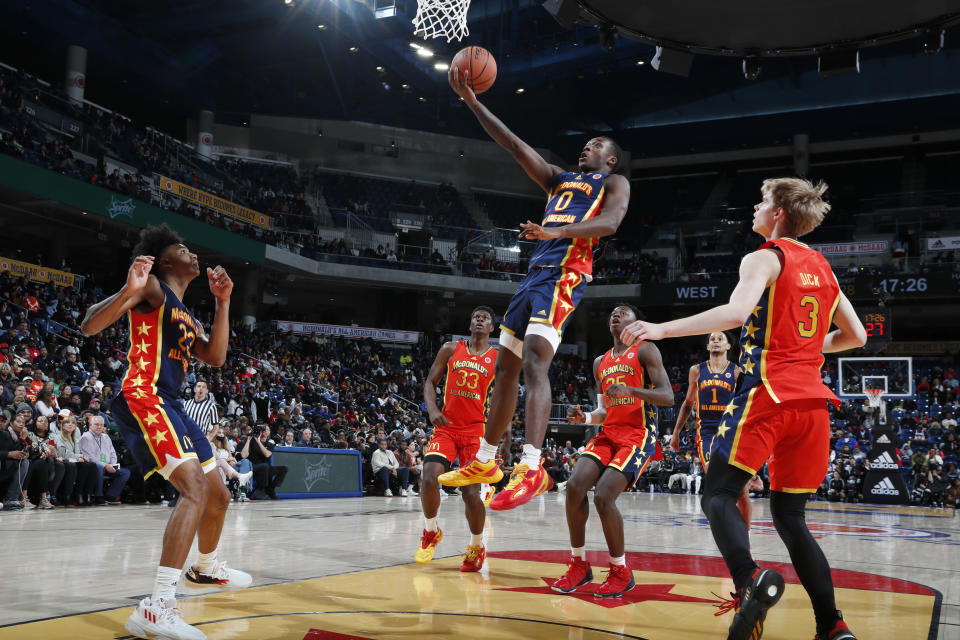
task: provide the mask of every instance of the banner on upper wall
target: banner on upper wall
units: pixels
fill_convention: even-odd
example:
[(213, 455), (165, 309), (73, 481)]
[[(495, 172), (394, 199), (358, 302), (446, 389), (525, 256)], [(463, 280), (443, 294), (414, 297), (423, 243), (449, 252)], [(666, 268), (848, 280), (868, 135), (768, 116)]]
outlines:
[(50, 283), (65, 287), (73, 287), (75, 283), (75, 278), (74, 274), (59, 270), (44, 267), (16, 260), (0, 257), (0, 272), (9, 272), (13, 275), (19, 277), (25, 277), (35, 282)]
[(811, 244), (810, 247), (815, 250), (826, 256), (854, 255), (880, 253), (886, 252), (888, 248), (888, 244), (886, 240), (879, 240), (877, 241), (842, 243), (816, 244)]
[(162, 175), (159, 178), (159, 185), (161, 190), (194, 203), (214, 210), (242, 221), (264, 228), (270, 228), (270, 217), (266, 215), (177, 181)]
[(276, 321), (277, 330), (283, 332), (291, 332), (304, 335), (320, 335), (342, 337), (352, 339), (370, 339), (383, 342), (410, 344), (417, 344), (422, 334), (415, 331), (403, 331), (362, 327), (286, 321)]
[(960, 249), (960, 236), (951, 236), (947, 237), (927, 238), (927, 250), (936, 251), (946, 251)]

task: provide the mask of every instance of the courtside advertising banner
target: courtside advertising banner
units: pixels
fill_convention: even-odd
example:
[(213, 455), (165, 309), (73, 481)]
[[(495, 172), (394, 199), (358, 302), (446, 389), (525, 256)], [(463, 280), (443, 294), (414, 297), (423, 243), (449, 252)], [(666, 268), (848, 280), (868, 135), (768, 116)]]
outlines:
[(35, 282), (50, 283), (65, 287), (70, 287), (74, 286), (75, 280), (74, 274), (63, 271), (40, 266), (7, 258), (0, 257), (0, 272), (9, 272), (13, 275), (19, 277), (24, 277)]
[(161, 190), (181, 198), (251, 224), (264, 228), (270, 228), (270, 217), (266, 215), (177, 181), (163, 175), (159, 177), (159, 185)]
[(907, 504), (909, 496), (908, 490), (904, 479), (900, 471), (901, 466), (896, 448), (898, 441), (896, 431), (876, 428), (873, 430), (874, 442), (869, 454), (869, 468), (865, 478), (862, 492), (864, 502), (884, 504)]
[(308, 335), (320, 335), (342, 337), (352, 339), (370, 339), (382, 342), (409, 344), (417, 344), (422, 333), (414, 331), (404, 331), (364, 327), (285, 321), (277, 321), (277, 331)]

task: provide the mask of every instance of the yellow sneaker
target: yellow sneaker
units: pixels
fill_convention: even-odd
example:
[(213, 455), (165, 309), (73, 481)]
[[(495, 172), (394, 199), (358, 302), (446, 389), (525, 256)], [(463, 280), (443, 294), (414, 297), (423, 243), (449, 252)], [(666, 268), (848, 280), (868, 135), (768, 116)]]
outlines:
[(503, 473), (494, 459), (487, 462), (480, 462), (475, 459), (468, 464), (457, 469), (441, 474), (438, 478), (439, 483), (445, 486), (453, 486), (457, 487), (484, 483), (495, 484), (503, 478)]
[(484, 500), (484, 506), (489, 508), (490, 503), (493, 499), (497, 491), (495, 487), (489, 484), (487, 494)]
[(415, 562), (419, 564), (425, 564), (432, 560), (434, 556), (436, 547), (443, 538), (442, 530), (438, 528), (437, 531), (430, 532), (425, 529), (423, 531), (420, 543), (415, 554)]

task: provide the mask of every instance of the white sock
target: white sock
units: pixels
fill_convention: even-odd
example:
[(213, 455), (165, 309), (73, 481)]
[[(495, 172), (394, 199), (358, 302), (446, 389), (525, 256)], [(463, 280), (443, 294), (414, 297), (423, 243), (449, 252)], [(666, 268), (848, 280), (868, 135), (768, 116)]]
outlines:
[(183, 569), (160, 566), (158, 566), (154, 589), (150, 600), (155, 603), (161, 598), (168, 601), (175, 600), (176, 589), (182, 570)]
[(200, 572), (207, 572), (212, 569), (217, 559), (217, 549), (215, 548), (211, 553), (199, 553), (198, 558), (197, 565)]
[(585, 546), (579, 547), (571, 547), (572, 551), (572, 556), (580, 559), (584, 559), (585, 551)]
[(481, 441), (476, 457), (477, 461), (485, 463), (491, 461), (496, 455), (498, 446), (488, 443), (484, 437)]
[(438, 530), (438, 517), (434, 516), (436, 517), (430, 518), (424, 518), (425, 523), (424, 527), (426, 531), (430, 532), (434, 532)]
[(626, 566), (625, 555), (618, 557), (609, 556), (609, 561), (611, 565)]
[(479, 534), (471, 534), (470, 546), (482, 546), (483, 544), (482, 537), (483, 533)]
[(541, 450), (530, 444), (524, 444), (520, 463), (527, 465), (530, 470), (535, 470), (539, 469), (540, 464)]

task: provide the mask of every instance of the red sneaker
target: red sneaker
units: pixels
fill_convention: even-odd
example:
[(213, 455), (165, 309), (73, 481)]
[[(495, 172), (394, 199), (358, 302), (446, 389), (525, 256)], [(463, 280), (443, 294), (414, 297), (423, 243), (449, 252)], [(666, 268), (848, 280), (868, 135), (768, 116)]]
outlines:
[(553, 481), (542, 465), (535, 470), (530, 470), (526, 464), (519, 464), (515, 466), (510, 480), (504, 490), (497, 494), (491, 502), (489, 508), (493, 510), (509, 510), (525, 504), (534, 498), (549, 490), (553, 485)]
[(819, 634), (815, 636), (814, 640), (857, 640), (856, 638), (842, 618), (841, 616), (835, 623), (828, 636)]
[(595, 596), (600, 597), (618, 597), (635, 587), (635, 583), (631, 569), (626, 565), (618, 565), (610, 564), (607, 577), (601, 586), (595, 591)]
[(486, 555), (486, 551), (483, 545), (472, 546), (468, 545), (467, 551), (464, 555), (464, 558), (460, 567), (460, 572), (479, 572), (482, 568)]
[(425, 529), (423, 531), (420, 543), (415, 553), (415, 562), (419, 564), (427, 564), (434, 556), (436, 547), (443, 538), (442, 532), (438, 527), (437, 531), (430, 532)]
[(584, 559), (573, 556), (571, 556), (566, 573), (551, 585), (552, 590), (562, 593), (569, 593), (573, 592), (580, 587), (591, 582), (593, 578), (591, 566)]

